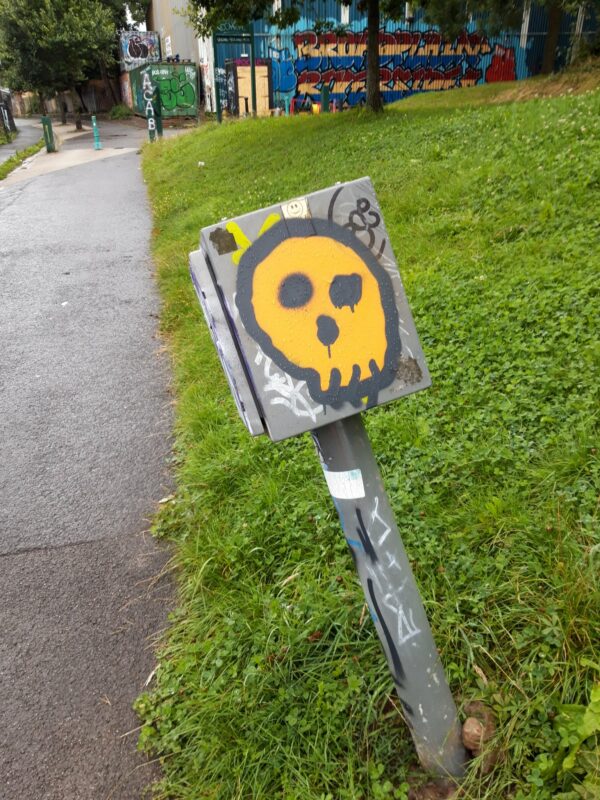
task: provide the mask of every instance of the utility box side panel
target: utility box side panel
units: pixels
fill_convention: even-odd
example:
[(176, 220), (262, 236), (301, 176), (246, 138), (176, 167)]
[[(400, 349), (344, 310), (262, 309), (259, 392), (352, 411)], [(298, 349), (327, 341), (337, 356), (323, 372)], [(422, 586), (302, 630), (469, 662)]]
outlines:
[(205, 317), (206, 322), (226, 376), (240, 416), (253, 436), (265, 433), (260, 411), (257, 406), (233, 337), (223, 310), (223, 307), (207, 263), (201, 250), (190, 253), (190, 271), (195, 290)]
[(369, 178), (362, 178), (204, 228), (201, 233), (201, 247), (209, 263), (234, 336), (270, 438), (279, 441), (430, 386), (430, 378), (376, 196)]

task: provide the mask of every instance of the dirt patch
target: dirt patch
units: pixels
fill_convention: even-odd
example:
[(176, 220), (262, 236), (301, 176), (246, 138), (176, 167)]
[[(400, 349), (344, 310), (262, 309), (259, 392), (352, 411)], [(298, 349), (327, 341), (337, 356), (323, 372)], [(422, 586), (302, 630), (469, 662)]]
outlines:
[(540, 98), (551, 97), (556, 97), (569, 94), (580, 94), (600, 88), (600, 59), (590, 59), (562, 73), (547, 76), (532, 78), (507, 85), (507, 89), (491, 99), (491, 103), (504, 103), (514, 101), (523, 101)]

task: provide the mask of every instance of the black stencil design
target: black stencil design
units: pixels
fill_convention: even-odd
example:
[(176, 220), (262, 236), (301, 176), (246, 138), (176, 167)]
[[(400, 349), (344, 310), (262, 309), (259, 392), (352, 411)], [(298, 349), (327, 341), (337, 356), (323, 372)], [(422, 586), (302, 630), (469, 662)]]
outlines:
[(371, 250), (375, 242), (375, 238), (374, 229), (378, 227), (381, 221), (379, 213), (372, 208), (370, 202), (367, 198), (363, 197), (357, 200), (356, 208), (349, 214), (348, 222), (344, 227), (350, 230), (356, 235), (360, 233), (367, 233), (369, 238), (368, 242), (368, 246)]

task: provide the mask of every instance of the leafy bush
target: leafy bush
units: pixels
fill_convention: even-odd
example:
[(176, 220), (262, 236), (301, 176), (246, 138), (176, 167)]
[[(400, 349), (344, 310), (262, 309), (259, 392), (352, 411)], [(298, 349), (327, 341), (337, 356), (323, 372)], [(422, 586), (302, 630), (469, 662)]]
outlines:
[(129, 119), (133, 114), (132, 110), (126, 105), (121, 103), (113, 106), (109, 113), (110, 120), (114, 120)]

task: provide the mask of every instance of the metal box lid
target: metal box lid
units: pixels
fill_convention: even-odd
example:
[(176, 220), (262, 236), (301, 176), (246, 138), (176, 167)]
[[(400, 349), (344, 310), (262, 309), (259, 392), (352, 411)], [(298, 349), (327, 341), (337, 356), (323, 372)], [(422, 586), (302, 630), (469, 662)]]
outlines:
[(430, 386), (430, 378), (384, 223), (370, 178), (361, 178), (209, 226), (201, 231), (200, 250), (190, 256), (192, 277), (239, 410), (248, 429), (255, 435), (266, 431), (273, 440), (285, 439)]

